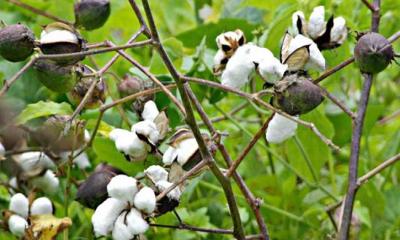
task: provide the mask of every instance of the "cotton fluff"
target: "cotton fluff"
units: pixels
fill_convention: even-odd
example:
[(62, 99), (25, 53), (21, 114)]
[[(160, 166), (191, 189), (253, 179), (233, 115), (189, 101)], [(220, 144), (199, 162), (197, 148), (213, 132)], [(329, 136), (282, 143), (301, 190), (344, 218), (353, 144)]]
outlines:
[[(176, 187), (168, 193), (167, 196), (168, 197), (172, 199), (179, 200), (181, 195), (181, 192), (179, 188), (177, 187)], [(171, 186), (173, 185), (173, 183), (166, 181), (158, 181), (156, 184), (156, 186), (159, 190), (161, 192), (165, 190)]]
[(269, 124), (266, 131), (266, 138), (268, 142), (273, 143), (280, 143), (293, 136), (294, 136), (297, 128), (297, 123), (277, 113), (275, 113), (275, 114), (269, 123)]
[(37, 215), (52, 214), (53, 212), (53, 206), (51, 201), (46, 197), (41, 197), (34, 200), (31, 206), (30, 214), (33, 215)]
[(134, 236), (128, 227), (128, 226), (125, 222), (125, 217), (126, 219), (127, 212), (123, 212), (117, 219), (114, 225), (112, 232), (112, 238), (115, 240), (128, 240), (133, 239)]
[(149, 214), (153, 212), (155, 210), (156, 206), (156, 197), (154, 192), (151, 188), (147, 187), (143, 187), (135, 196), (134, 200), (134, 204), (135, 208)]
[(29, 201), (25, 195), (21, 193), (17, 193), (11, 197), (9, 205), (9, 210), (10, 210), (16, 214), (24, 218), (27, 218), (29, 213)]
[(325, 10), (324, 6), (317, 6), (319, 7), (315, 7), (312, 12), (309, 19), (308, 27), (307, 32), (308, 30), (308, 34), (311, 38), (315, 39), (324, 33), (326, 27), (325, 18)]
[(143, 234), (144, 233), (148, 230), (149, 226), (149, 224), (143, 219), (141, 214), (140, 212), (133, 208), (132, 208), (126, 217), (126, 221), (128, 225), (128, 229), (130, 230), (133, 235)]
[(293, 35), (302, 34), (304, 34), (304, 32), (302, 33), (299, 32), (298, 27), (298, 22), (299, 18), (302, 24), (302, 29), (303, 31), (306, 26), (305, 16), (304, 13), (301, 11), (296, 11), (296, 12), (292, 14), (292, 27)]
[(37, 151), (32, 151), (34, 152), (26, 152), (16, 156), (16, 160), (19, 165), (22, 169), (23, 171), (28, 172), (38, 169), (44, 169), (53, 168), (56, 166), (55, 165), (52, 161), (45, 153)]
[(115, 143), (115, 145), (118, 151), (123, 152), (124, 154), (132, 156), (135, 160), (144, 160), (147, 156), (148, 151), (149, 147), (146, 143), (140, 140), (136, 134), (136, 133), (128, 131), (129, 130), (119, 129), (115, 129), (110, 132), (109, 136)]
[(0, 160), (5, 154), (5, 148), (1, 142), (0, 145)]
[(144, 171), (144, 172), (147, 177), (154, 183), (155, 183), (162, 180), (167, 181), (168, 179), (168, 172), (162, 167), (158, 165), (153, 165), (149, 167)]
[(334, 20), (334, 22), (333, 26), (331, 30), (331, 41), (340, 44), (342, 44), (347, 37), (347, 33), (346, 22), (344, 18), (342, 17), (336, 17)]
[(59, 42), (63, 42), (78, 43), (78, 39), (76, 35), (72, 32), (67, 30), (55, 30), (54, 28), (49, 31), (45, 31), (45, 30), (41, 32), (40, 44), (49, 44)]
[(199, 148), (197, 142), (195, 138), (187, 138), (189, 139), (185, 139), (180, 142), (179, 143), (177, 149), (177, 159), (178, 163), (182, 166), (193, 156), (198, 149)]
[(118, 175), (114, 177), (113, 177), (107, 186), (107, 191), (110, 197), (116, 198), (117, 199), (126, 203), (126, 202), (133, 203), (134, 197), (138, 190), (137, 187), (137, 180), (134, 178), (124, 175)]
[(25, 232), (25, 231), (28, 227), (28, 223), (27, 220), (22, 217), (18, 215), (14, 214), (13, 216), (12, 214), (8, 220), (8, 225), (10, 232), (16, 236), (20, 237), (24, 236)]
[(297, 35), (290, 43), (290, 45), (288, 51), (288, 56), (296, 50), (300, 48), (308, 45), (309, 47), (310, 58), (305, 66), (305, 69), (312, 69), (320, 71), (323, 71), (325, 68), (325, 59), (324, 57), (318, 48), (318, 46), (310, 39), (302, 35)]
[(238, 31), (230, 31), (222, 33), (217, 36), (216, 41), (218, 48), (220, 49), (224, 48), (221, 46), (225, 43), (226, 44), (228, 43), (229, 45), (229, 41), (226, 39), (231, 39), (229, 40), (237, 42), (239, 41), (242, 36), (243, 38), (243, 34), (240, 30)]
[(177, 149), (171, 146), (170, 147), (169, 146), (165, 152), (164, 152), (162, 160), (164, 164), (168, 166), (170, 165), (177, 159), (178, 153)]
[(221, 83), (226, 86), (238, 89), (244, 86), (249, 80), (249, 78), (255, 67), (252, 56), (252, 48), (255, 46), (251, 44), (245, 44), (237, 49), (233, 55), (228, 62), (225, 69), (222, 74), (221, 79)]
[(158, 116), (159, 112), (159, 111), (154, 101), (150, 100), (151, 101), (147, 101), (144, 105), (143, 111), (141, 115), (144, 120), (153, 121)]
[[(82, 152), (81, 154), (77, 156), (73, 159), (73, 163), (80, 169), (82, 169), (89, 168), (91, 165), (89, 158), (86, 152)], [(64, 161), (68, 161), (72, 153), (74, 156), (77, 151), (71, 152), (72, 151), (67, 151), (59, 154), (60, 158)]]
[(158, 142), (160, 135), (158, 130), (157, 127), (154, 122), (148, 120), (144, 120), (137, 123), (132, 126), (131, 131), (137, 134), (138, 135), (142, 135), (146, 137), (150, 142), (154, 144)]
[(253, 46), (252, 49), (253, 62), (258, 64), (258, 70), (260, 74), (264, 80), (270, 83), (273, 83), (282, 78), (284, 74), (287, 69), (287, 65), (286, 64), (282, 64), (278, 59), (274, 57), (271, 51), (265, 48), (262, 48), (257, 46)]
[(31, 180), (32, 185), (40, 189), (44, 192), (52, 194), (56, 192), (57, 192), (59, 185), (59, 180), (56, 176), (54, 172), (50, 170), (47, 170), (43, 176), (36, 177), (32, 179)]
[(96, 237), (107, 236), (113, 230), (113, 226), (116, 220), (126, 206), (126, 203), (114, 198), (108, 198), (102, 203), (97, 207), (91, 219), (94, 230)]
[(90, 141), (91, 137), (90, 133), (86, 128), (84, 131), (84, 141), (87, 143)]

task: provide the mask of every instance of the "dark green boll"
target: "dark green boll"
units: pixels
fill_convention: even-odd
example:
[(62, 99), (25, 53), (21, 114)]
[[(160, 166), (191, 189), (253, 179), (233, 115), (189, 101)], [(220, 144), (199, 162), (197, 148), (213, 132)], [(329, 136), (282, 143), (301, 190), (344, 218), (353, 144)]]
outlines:
[(371, 32), (367, 33), (360, 37), (355, 47), (354, 52), (355, 62), (359, 68), (363, 73), (378, 73), (384, 70), (391, 62), (394, 58), (394, 52), (392, 47), (389, 41), (384, 37), (377, 33)]
[(76, 3), (74, 7), (76, 23), (77, 26), (81, 26), (87, 30), (93, 30), (102, 27), (105, 23), (110, 15), (111, 9), (109, 0), (83, 0), (77, 3)]
[(35, 38), (33, 33), (30, 29), (25, 26), (21, 24), (15, 24), (7, 26), (0, 30), (0, 55), (5, 59), (12, 62), (16, 62), (23, 61), (33, 53), (34, 47), (34, 42)]
[(292, 74), (286, 76), (281, 80), (274, 85), (274, 96), (271, 100), (273, 105), (278, 108), (291, 115), (296, 115), (303, 114), (307, 113), (317, 107), (324, 99), (323, 94), (321, 89), (310, 81), (308, 77), (303, 75), (297, 74)]
[(50, 60), (39, 60), (35, 62), (34, 67), (36, 71), (37, 76), (40, 82), (49, 89), (56, 92), (61, 93), (65, 93), (71, 91), (75, 85), (78, 79), (78, 76), (75, 70), (75, 66), (59, 66), (54, 62)]

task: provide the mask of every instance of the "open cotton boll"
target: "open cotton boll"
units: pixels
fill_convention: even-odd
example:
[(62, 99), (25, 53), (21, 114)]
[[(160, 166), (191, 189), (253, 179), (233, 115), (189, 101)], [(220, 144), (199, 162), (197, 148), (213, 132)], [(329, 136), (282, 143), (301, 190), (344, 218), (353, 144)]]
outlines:
[(46, 197), (41, 197), (34, 200), (31, 206), (30, 214), (33, 215), (37, 215), (52, 214), (53, 212), (53, 206), (51, 201)]
[(183, 140), (178, 144), (177, 150), (178, 154), (177, 155), (177, 159), (178, 163), (182, 166), (193, 156), (198, 149), (199, 148), (197, 142), (195, 138), (191, 138)]
[(136, 133), (127, 130), (121, 129), (114, 129), (110, 132), (109, 136), (115, 143), (115, 145), (118, 151), (123, 152), (124, 154), (132, 156), (135, 160), (141, 160), (146, 159), (149, 148), (148, 144), (147, 144), (140, 140), (136, 134)]
[(225, 69), (222, 74), (221, 81), (222, 85), (228, 86), (233, 88), (238, 89), (245, 85), (249, 80), (249, 78), (255, 67), (253, 60), (255, 59), (251, 56), (252, 52), (252, 47), (255, 45), (249, 44), (245, 44), (237, 49), (233, 55), (228, 62)]
[(226, 55), (220, 48), (216, 53), (213, 59), (214, 66), (217, 66), (221, 64), (224, 58), (225, 60), (226, 56)]
[(128, 212), (122, 212), (124, 213), (120, 214), (115, 223), (112, 232), (112, 238), (115, 240), (129, 240), (133, 239), (134, 236), (128, 227), (127, 223), (125, 221), (127, 213)]
[(158, 142), (159, 138), (160, 135), (158, 130), (157, 127), (154, 122), (148, 120), (144, 120), (137, 123), (132, 126), (131, 131), (137, 134), (139, 134), (144, 136), (148, 139), (154, 144)]
[(342, 17), (337, 17), (334, 19), (334, 23), (332, 28), (330, 38), (331, 36), (331, 42), (336, 42), (340, 44), (342, 44), (347, 37), (347, 33), (346, 22), (344, 18)]
[(59, 179), (56, 177), (54, 172), (50, 170), (47, 170), (43, 176), (39, 176), (32, 179), (31, 180), (32, 185), (35, 187), (40, 189), (44, 192), (52, 194), (56, 192), (58, 192), (57, 191), (59, 187)]
[(27, 220), (18, 215), (14, 214), (8, 220), (8, 227), (12, 234), (16, 236), (21, 237), (25, 235), (25, 231), (28, 227), (28, 223)]
[(156, 197), (154, 192), (151, 188), (147, 187), (143, 187), (135, 196), (134, 200), (134, 204), (135, 208), (149, 214), (153, 212), (155, 210), (156, 206)]
[(73, 32), (66, 30), (56, 30), (52, 29), (52, 31), (47, 31), (43, 30), (41, 33), (40, 44), (50, 44), (58, 42), (63, 42), (78, 43), (79, 41), (77, 37)]
[(17, 193), (11, 197), (9, 205), (9, 210), (10, 210), (16, 214), (24, 218), (27, 218), (29, 214), (29, 201), (25, 195), (21, 193)]
[(137, 180), (134, 178), (124, 175), (121, 174), (114, 177), (111, 180), (107, 186), (107, 191), (110, 197), (116, 198), (117, 199), (126, 203), (126, 202), (133, 203), (134, 197), (138, 190), (137, 187)]
[(171, 146), (170, 147), (169, 146), (165, 152), (164, 152), (162, 160), (165, 165), (168, 166), (172, 164), (176, 159), (178, 155), (178, 153), (177, 149)]
[(318, 48), (318, 47), (311, 39), (299, 34), (290, 42), (290, 47), (289, 45), (288, 53), (289, 55), (295, 51), (296, 50), (300, 48), (308, 45), (309, 47), (310, 58), (305, 66), (305, 69), (312, 69), (320, 71), (323, 71), (325, 68), (325, 59), (324, 57)]
[(0, 160), (5, 154), (5, 148), (1, 142), (0, 145)]
[(251, 56), (253, 60), (253, 64), (254, 63), (258, 65), (258, 70), (263, 79), (270, 83), (273, 83), (278, 80), (281, 79), (284, 73), (287, 69), (287, 65), (285, 64), (281, 64), (281, 63), (278, 59), (274, 57), (271, 51), (266, 48), (259, 47), (254, 45), (251, 45)]
[[(296, 11), (296, 12), (292, 14), (292, 32), (294, 36), (298, 34), (304, 34), (304, 29), (306, 26), (306, 22), (304, 13), (301, 11)], [(301, 27), (302, 27), (301, 32), (299, 32), (299, 26), (298, 24), (299, 18), (302, 25)]]
[(107, 236), (113, 229), (114, 224), (116, 220), (126, 206), (126, 203), (114, 198), (108, 198), (102, 203), (97, 207), (91, 219), (94, 230), (96, 237)]
[[(144, 172), (147, 177), (154, 183), (155, 183), (162, 180), (168, 180), (168, 172), (162, 167), (158, 165), (153, 165), (149, 167), (144, 171)], [(172, 162), (171, 163), (172, 165)]]
[(325, 11), (324, 6), (319, 6), (314, 8), (310, 16), (307, 30), (308, 34), (311, 38), (315, 39), (321, 35), (322, 35), (325, 30), (326, 25), (325, 20)]
[(141, 214), (140, 212), (133, 208), (132, 208), (126, 217), (126, 221), (128, 225), (128, 229), (130, 230), (133, 235), (143, 234), (144, 233), (148, 230), (149, 226), (149, 224), (143, 219)]
[(88, 156), (86, 152), (82, 152), (81, 154), (76, 157), (73, 161), (74, 165), (75, 163), (79, 169), (85, 169), (91, 167), (91, 164)]
[[(181, 192), (178, 186), (177, 186), (167, 194), (167, 198), (168, 197), (179, 201), (181, 194)], [(173, 183), (166, 181), (158, 181), (156, 184), (156, 186), (161, 193), (163, 191), (170, 187)]]
[(45, 153), (37, 151), (33, 151), (35, 152), (26, 152), (16, 156), (15, 158), (17, 162), (22, 169), (23, 171), (28, 172), (38, 169), (42, 169), (53, 168), (56, 166), (53, 162)]
[(144, 120), (152, 121), (152, 123), (157, 116), (158, 116), (159, 112), (159, 111), (154, 101), (150, 100), (144, 104), (144, 106), (143, 111), (141, 115)]
[(84, 140), (87, 144), (90, 140), (91, 138), (91, 136), (90, 132), (86, 129), (84, 131)]
[(266, 138), (268, 142), (273, 143), (280, 143), (293, 136), (294, 136), (297, 128), (297, 123), (277, 113), (275, 113), (275, 114), (269, 123), (269, 124), (266, 131)]

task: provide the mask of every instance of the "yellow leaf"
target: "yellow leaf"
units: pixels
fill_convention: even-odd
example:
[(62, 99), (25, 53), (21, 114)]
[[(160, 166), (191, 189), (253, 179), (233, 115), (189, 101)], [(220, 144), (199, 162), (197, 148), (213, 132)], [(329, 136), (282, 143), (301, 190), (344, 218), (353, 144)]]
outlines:
[(51, 240), (55, 238), (57, 234), (72, 225), (72, 223), (71, 219), (66, 217), (64, 218), (56, 218), (55, 216), (48, 214), (50, 215), (36, 215), (31, 217), (31, 229), (33, 233), (37, 236), (39, 240)]

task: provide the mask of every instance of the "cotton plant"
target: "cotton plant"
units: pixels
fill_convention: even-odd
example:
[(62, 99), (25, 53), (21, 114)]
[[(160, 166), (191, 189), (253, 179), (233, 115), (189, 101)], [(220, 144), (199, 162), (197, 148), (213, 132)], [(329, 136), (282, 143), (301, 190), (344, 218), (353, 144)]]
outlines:
[(112, 130), (109, 135), (110, 139), (114, 141), (117, 150), (125, 154), (128, 159), (135, 161), (141, 161), (147, 158), (148, 153), (155, 150), (159, 141), (164, 138), (168, 128), (168, 120), (164, 112), (160, 112), (154, 102), (150, 100), (144, 104), (144, 108), (141, 114), (143, 120), (132, 125), (131, 130), (120, 129), (118, 128)]
[[(60, 183), (58, 178), (53, 170), (57, 167), (52, 160), (44, 153), (39, 151), (34, 151), (30, 152), (27, 152), (20, 154), (14, 156), (14, 159), (22, 171), (20, 175), (23, 179), (29, 180), (28, 182), (31, 186), (41, 190), (41, 191), (52, 194), (56, 193), (59, 189), (59, 183)], [(15, 181), (17, 187), (18, 185), (18, 181)]]
[(300, 34), (310, 38), (317, 44), (319, 49), (323, 50), (336, 48), (343, 44), (346, 39), (348, 34), (348, 30), (346, 26), (346, 20), (341, 16), (334, 18), (333, 15), (326, 21), (325, 18), (325, 10), (324, 6), (316, 6), (310, 15), (308, 22), (306, 20), (304, 13), (301, 11), (296, 11), (292, 16), (292, 26), (291, 31), (294, 36)]
[(24, 194), (20, 193), (16, 193), (11, 197), (8, 210), (6, 214), (8, 228), (12, 234), (18, 237), (23, 237), (30, 226), (28, 219), (33, 216), (44, 215), (52, 215), (54, 211), (53, 205), (51, 201), (46, 197), (42, 197), (35, 199), (30, 205), (28, 198)]
[(92, 217), (93, 228), (96, 236), (106, 236), (111, 235), (113, 239), (120, 240), (128, 240), (133, 238), (138, 235), (145, 233), (149, 229), (149, 224), (146, 219), (151, 216), (156, 209), (157, 205), (156, 200), (156, 194), (153, 189), (138, 182), (135, 178), (122, 174), (113, 177), (107, 186), (107, 190), (109, 197), (97, 207)]

